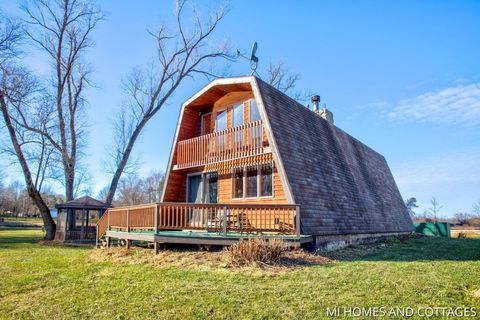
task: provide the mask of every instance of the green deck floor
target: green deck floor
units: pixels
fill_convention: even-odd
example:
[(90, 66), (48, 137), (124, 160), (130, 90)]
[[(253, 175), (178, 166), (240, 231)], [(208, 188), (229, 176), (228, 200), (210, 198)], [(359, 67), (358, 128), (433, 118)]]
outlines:
[[(198, 238), (221, 239), (229, 239), (234, 240), (234, 239), (257, 238), (263, 238), (268, 239), (279, 238), (288, 241), (303, 241), (308, 240), (312, 237), (308, 235), (300, 235), (300, 236), (289, 234), (283, 234), (265, 233), (261, 234), (255, 233), (243, 233), (229, 232), (225, 235), (221, 233), (217, 232), (199, 231), (171, 230), (157, 231), (156, 235), (164, 237), (185, 238)], [(133, 234), (143, 234), (141, 235), (150, 234), (155, 234), (155, 232), (149, 230), (141, 231), (137, 230), (128, 232), (124, 231), (115, 231), (117, 232)]]

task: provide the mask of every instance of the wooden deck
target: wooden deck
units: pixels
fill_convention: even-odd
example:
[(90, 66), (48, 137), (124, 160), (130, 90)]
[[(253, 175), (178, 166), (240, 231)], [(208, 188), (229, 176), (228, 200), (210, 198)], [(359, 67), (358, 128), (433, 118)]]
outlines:
[(312, 237), (300, 235), (300, 210), (298, 205), (209, 204), (179, 203), (153, 203), (151, 204), (110, 209), (102, 216), (97, 225), (97, 241), (104, 237), (131, 240), (138, 240), (159, 243), (173, 243), (227, 245), (244, 238), (258, 237), (267, 238), (279, 238), (299, 243), (310, 242)]

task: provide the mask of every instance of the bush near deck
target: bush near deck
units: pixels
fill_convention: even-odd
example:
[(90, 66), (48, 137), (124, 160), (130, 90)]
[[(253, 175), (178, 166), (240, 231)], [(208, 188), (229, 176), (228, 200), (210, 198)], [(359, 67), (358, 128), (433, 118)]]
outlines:
[(270, 319), (287, 318), (312, 319), (327, 318), (326, 309), (337, 306), (358, 307), (390, 306), (399, 307), (440, 306), (452, 307), (463, 306), (480, 308), (480, 240), (462, 239), (422, 238), (387, 244), (383, 249), (370, 251), (358, 247), (337, 253), (337, 261), (317, 266), (307, 267), (279, 275), (257, 274), (247, 274), (226, 268), (158, 267), (147, 264), (134, 264), (91, 261), (89, 256), (92, 249), (86, 248), (44, 246), (35, 243), (41, 236), (40, 230), (20, 230), (0, 229), (0, 319), (198, 319)]

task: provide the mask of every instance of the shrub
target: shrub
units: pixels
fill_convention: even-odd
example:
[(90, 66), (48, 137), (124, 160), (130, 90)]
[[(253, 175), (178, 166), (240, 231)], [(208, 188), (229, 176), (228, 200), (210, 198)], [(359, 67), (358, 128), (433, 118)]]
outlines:
[(467, 233), (463, 232), (459, 232), (457, 236), (459, 238), (467, 238)]
[(242, 240), (226, 249), (230, 264), (236, 266), (242, 266), (254, 263), (263, 264), (270, 264), (279, 260), (286, 251), (286, 246), (283, 241), (275, 239), (267, 241), (263, 239), (253, 238), (254, 239)]

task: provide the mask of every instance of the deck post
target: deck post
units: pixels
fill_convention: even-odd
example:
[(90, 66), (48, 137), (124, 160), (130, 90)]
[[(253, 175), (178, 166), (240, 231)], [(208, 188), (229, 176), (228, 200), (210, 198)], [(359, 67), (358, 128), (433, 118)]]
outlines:
[(95, 247), (98, 248), (98, 239), (99, 241), (98, 236), (99, 236), (98, 229), (98, 225), (96, 225), (96, 234), (95, 238), (96, 242), (95, 240), (96, 244)]
[(297, 205), (296, 208), (295, 221), (296, 233), (297, 237), (300, 237), (300, 206)]
[(156, 235), (158, 233), (159, 221), (159, 204), (157, 203), (156, 202), (155, 206), (154, 226), (154, 231)]
[(129, 250), (131, 246), (131, 240), (127, 239), (126, 242), (126, 249)]
[(159, 252), (159, 244), (158, 242), (154, 242), (154, 252), (156, 256)]
[[(109, 232), (111, 228), (110, 223), (110, 210), (107, 210), (107, 234), (108, 234), (108, 230)], [(106, 237), (107, 244), (107, 248), (109, 248), (111, 244), (111, 240), (109, 236), (108, 238), (108, 235)]]
[(127, 209), (127, 224), (126, 228), (127, 232), (130, 232), (130, 209)]
[(107, 210), (107, 231), (110, 231), (110, 210)]
[(227, 232), (227, 209), (225, 205), (224, 204), (222, 211), (222, 215), (223, 231), (223, 235), (226, 236)]
[(106, 239), (107, 244), (107, 248), (110, 248), (111, 244), (111, 238), (107, 236)]

